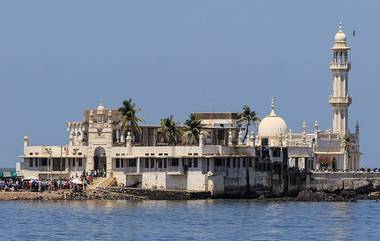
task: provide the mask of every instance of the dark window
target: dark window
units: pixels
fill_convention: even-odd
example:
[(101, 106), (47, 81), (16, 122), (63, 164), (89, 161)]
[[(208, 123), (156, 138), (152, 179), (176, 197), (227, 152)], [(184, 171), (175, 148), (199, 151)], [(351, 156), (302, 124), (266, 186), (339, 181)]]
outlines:
[(116, 158), (116, 168), (120, 168), (120, 159), (118, 158)]
[(280, 157), (281, 153), (281, 149), (279, 148), (273, 148), (273, 157)]
[(247, 159), (249, 160), (249, 167), (250, 167), (254, 166), (252, 165), (253, 163), (253, 159), (251, 158)]
[(29, 167), (33, 167), (33, 158), (32, 158), (30, 159), (29, 160)]
[(81, 167), (82, 167), (82, 158), (79, 158), (79, 161), (78, 166)]
[(236, 168), (236, 160), (237, 159), (233, 158), (233, 168)]
[(131, 167), (136, 167), (137, 166), (137, 162), (136, 159), (129, 159), (128, 162), (128, 166)]
[(216, 158), (214, 164), (216, 166), (220, 166), (218, 167), (223, 166), (224, 166), (224, 160), (220, 158)]
[(41, 166), (47, 166), (47, 158), (42, 158), (40, 159), (41, 161)]
[(164, 168), (167, 168), (167, 159), (163, 159)]
[(198, 167), (198, 160), (196, 159), (194, 159), (193, 164), (194, 164), (193, 167), (196, 168)]
[(158, 160), (158, 168), (162, 168), (162, 160)]
[(177, 159), (172, 159), (171, 162), (171, 166), (179, 166), (179, 160)]
[(240, 160), (241, 162), (240, 158), (237, 158), (237, 167), (240, 168)]
[(263, 138), (261, 141), (261, 145), (264, 146), (268, 146), (269, 142), (267, 138)]
[(147, 159), (145, 159), (145, 168), (149, 168), (149, 160)]
[(231, 160), (229, 158), (227, 161), (227, 167), (229, 168), (231, 165)]
[(243, 167), (246, 167), (246, 159), (244, 157), (243, 162)]
[(150, 167), (153, 168), (154, 168), (154, 161), (156, 160), (152, 159), (150, 161)]
[(75, 167), (75, 158), (72, 158), (72, 163), (73, 165), (71, 166)]

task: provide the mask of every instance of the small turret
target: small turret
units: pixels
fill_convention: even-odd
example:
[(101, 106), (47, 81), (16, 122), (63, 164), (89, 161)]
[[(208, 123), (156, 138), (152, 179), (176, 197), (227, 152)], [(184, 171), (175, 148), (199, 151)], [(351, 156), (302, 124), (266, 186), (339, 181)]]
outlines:
[(30, 145), (30, 141), (29, 136), (25, 136), (24, 139), (24, 147), (26, 147)]

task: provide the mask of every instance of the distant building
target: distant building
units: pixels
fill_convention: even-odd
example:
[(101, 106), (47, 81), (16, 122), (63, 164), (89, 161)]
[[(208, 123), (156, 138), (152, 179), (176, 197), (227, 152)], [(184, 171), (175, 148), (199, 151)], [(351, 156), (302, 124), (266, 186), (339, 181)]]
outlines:
[(67, 122), (68, 144), (61, 146), (32, 146), (28, 136), (24, 138), (23, 162), (17, 164), (17, 169), (25, 176), (35, 176), (39, 178), (68, 178), (91, 172), (104, 173), (105, 178), (113, 178), (126, 186), (149, 188), (190, 190), (207, 190), (217, 193), (223, 193), (230, 188), (239, 190), (248, 187), (272, 188), (277, 182), (278, 192), (283, 191), (286, 168), (315, 169), (323, 168), (355, 170), (360, 167), (359, 128), (357, 124), (355, 133), (350, 133), (348, 127), (348, 108), (352, 100), (348, 93), (348, 73), (351, 67), (348, 55), (350, 49), (346, 44), (346, 37), (340, 24), (333, 46), (333, 60), (330, 66), (333, 76), (333, 92), (329, 99), (333, 112), (333, 130), (321, 131), (316, 121), (313, 133), (306, 133), (306, 123), (302, 123), (302, 133), (293, 133), (288, 127), (284, 119), (277, 115), (273, 98), (271, 113), (260, 122), (257, 135), (253, 131), (243, 143), (242, 136), (245, 131), (237, 121), (239, 117), (238, 113), (223, 112), (219, 113), (195, 113), (201, 120), (204, 126), (197, 145), (182, 144), (174, 146), (168, 146), (160, 141), (157, 131), (160, 126), (142, 125), (142, 133), (133, 133), (123, 132), (119, 126), (115, 125), (121, 117), (117, 110), (105, 108), (102, 101), (96, 109), (85, 110), (82, 122)]

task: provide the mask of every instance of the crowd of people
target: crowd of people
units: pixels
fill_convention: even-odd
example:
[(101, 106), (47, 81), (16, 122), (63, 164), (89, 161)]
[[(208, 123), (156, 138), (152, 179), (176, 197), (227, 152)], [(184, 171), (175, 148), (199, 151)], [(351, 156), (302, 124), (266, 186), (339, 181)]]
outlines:
[(95, 171), (90, 174), (83, 172), (81, 176), (77, 177), (72, 176), (71, 178), (67, 179), (60, 178), (51, 180), (52, 179), (43, 179), (39, 180), (38, 178), (23, 178), (25, 179), (19, 177), (15, 178), (3, 178), (0, 182), (0, 190), (9, 191), (14, 191), (25, 190), (39, 192), (67, 189), (75, 191), (79, 191), (84, 190), (93, 183), (95, 177), (100, 176), (100, 173)]

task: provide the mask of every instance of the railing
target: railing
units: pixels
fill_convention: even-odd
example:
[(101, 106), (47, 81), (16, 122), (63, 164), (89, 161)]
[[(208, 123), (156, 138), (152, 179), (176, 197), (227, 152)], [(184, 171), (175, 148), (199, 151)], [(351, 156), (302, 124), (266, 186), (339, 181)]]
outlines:
[(183, 167), (177, 166), (169, 166), (165, 169), (169, 172), (183, 172)]
[(336, 63), (332, 62), (334, 63), (330, 63), (330, 69), (349, 69), (351, 68), (351, 64), (349, 63)]
[(316, 151), (319, 152), (341, 152), (343, 151), (342, 148), (343, 147), (317, 147)]
[(136, 173), (137, 171), (137, 167), (126, 167), (125, 170), (126, 173)]
[(338, 103), (349, 103), (349, 105), (352, 101), (352, 96), (340, 97), (330, 96), (329, 99), (329, 103), (333, 103), (331, 104)]

